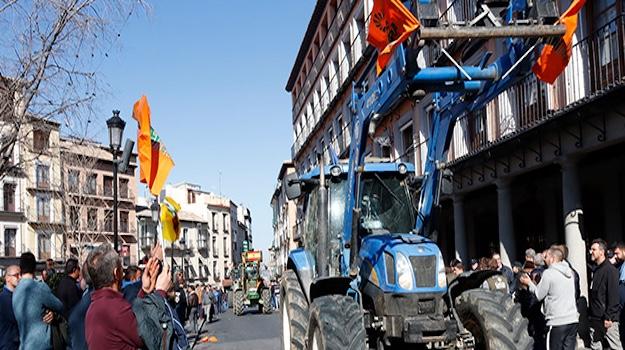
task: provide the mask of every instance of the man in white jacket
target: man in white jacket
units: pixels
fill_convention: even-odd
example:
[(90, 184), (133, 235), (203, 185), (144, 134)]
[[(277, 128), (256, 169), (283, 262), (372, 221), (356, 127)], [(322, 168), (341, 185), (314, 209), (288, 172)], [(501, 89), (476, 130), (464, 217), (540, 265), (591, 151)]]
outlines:
[(537, 286), (531, 281), (530, 277), (526, 274), (520, 277), (521, 284), (528, 286), (530, 291), (534, 293), (539, 301), (544, 301), (543, 308), (543, 313), (547, 322), (548, 330), (546, 342), (548, 350), (574, 350), (576, 347), (576, 337), (578, 328), (579, 316), (576, 306), (575, 295), (575, 285), (573, 272), (566, 262), (563, 261), (564, 254), (560, 249), (553, 247), (546, 252), (545, 261), (548, 267), (543, 273), (540, 281)]

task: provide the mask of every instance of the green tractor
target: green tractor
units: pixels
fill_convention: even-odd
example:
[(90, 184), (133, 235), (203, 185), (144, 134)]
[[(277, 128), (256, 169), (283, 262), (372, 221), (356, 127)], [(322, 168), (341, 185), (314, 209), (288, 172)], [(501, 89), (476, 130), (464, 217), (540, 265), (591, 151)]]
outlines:
[(270, 314), (273, 310), (271, 300), (271, 290), (264, 282), (260, 275), (260, 264), (262, 260), (262, 251), (247, 251), (242, 254), (242, 262), (239, 266), (237, 272), (238, 278), (235, 283), (234, 288), (233, 310), (235, 315), (242, 315), (245, 308), (258, 305), (260, 313)]

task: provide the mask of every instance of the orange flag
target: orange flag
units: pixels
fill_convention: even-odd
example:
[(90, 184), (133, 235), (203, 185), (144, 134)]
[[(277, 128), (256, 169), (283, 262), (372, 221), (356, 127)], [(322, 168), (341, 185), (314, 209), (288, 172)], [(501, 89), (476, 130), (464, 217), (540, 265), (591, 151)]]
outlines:
[(168, 175), (174, 165), (172, 158), (167, 152), (158, 135), (151, 126), (150, 115), (150, 108), (146, 97), (142, 96), (134, 105), (133, 110), (133, 117), (138, 123), (138, 132), (137, 143), (140, 166), (140, 181), (148, 185), (150, 192), (154, 195), (158, 195), (164, 185)]
[(378, 49), (378, 57), (376, 65), (378, 76), (386, 66), (391, 57), (395, 47), (404, 41), (419, 27), (420, 23), (402, 3), (400, 0), (374, 0), (374, 4), (372, 9), (367, 40), (370, 44)]
[(559, 75), (563, 72), (569, 61), (572, 53), (572, 39), (577, 27), (578, 19), (578, 13), (584, 5), (587, 0), (573, 0), (570, 6), (561, 16), (558, 23), (562, 24), (566, 27), (566, 31), (562, 38), (555, 45), (545, 45), (538, 59), (532, 68), (532, 70), (540, 80), (553, 84)]

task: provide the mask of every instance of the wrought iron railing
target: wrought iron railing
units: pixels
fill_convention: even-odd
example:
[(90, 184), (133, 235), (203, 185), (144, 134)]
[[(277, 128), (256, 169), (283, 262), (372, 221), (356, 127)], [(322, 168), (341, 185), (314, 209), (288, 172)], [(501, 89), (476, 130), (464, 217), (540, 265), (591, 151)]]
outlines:
[(486, 118), (480, 119), (476, 118), (475, 113), (465, 115), (459, 118), (454, 129), (452, 151), (449, 156), (454, 160), (479, 151), (513, 133), (521, 132), (554, 117), (560, 111), (584, 98), (606, 92), (624, 83), (625, 79), (625, 14), (622, 14), (586, 37), (574, 43), (571, 59), (565, 70), (552, 85), (539, 81), (534, 74), (530, 73), (522, 80), (502, 93), (485, 108)]

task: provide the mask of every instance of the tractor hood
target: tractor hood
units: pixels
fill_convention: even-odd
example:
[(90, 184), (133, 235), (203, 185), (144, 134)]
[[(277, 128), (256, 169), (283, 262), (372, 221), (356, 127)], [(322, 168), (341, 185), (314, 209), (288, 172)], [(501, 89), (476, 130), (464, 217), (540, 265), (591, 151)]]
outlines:
[(445, 293), (447, 289), (445, 268), (441, 253), (437, 245), (429, 239), (413, 234), (380, 234), (367, 236), (362, 239), (360, 251), (361, 266), (360, 271), (362, 281), (366, 281), (374, 285), (385, 293)]

